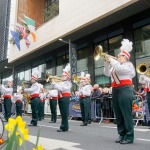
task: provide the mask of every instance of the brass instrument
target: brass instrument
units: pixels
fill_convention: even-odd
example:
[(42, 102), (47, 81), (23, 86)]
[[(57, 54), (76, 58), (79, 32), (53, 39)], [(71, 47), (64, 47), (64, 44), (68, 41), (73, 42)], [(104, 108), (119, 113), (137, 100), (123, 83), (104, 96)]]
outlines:
[[(24, 92), (23, 92), (23, 96), (27, 101), (27, 105), (29, 103), (31, 99), (30, 100), (30, 95), (28, 93)], [(22, 83), (23, 90), (27, 87), (25, 87), (26, 82), (24, 80)]]
[(103, 53), (103, 49), (101, 45), (99, 45), (95, 48), (94, 53), (94, 60), (97, 61), (99, 59), (105, 60), (105, 61), (109, 62), (108, 58), (110, 57), (116, 60), (117, 60), (117, 58), (113, 56), (106, 54), (108, 53)]
[(140, 63), (142, 64), (138, 64), (138, 66), (136, 68), (137, 73), (141, 74), (145, 75), (144, 74), (148, 77), (150, 77), (150, 66), (149, 68), (148, 64), (144, 63)]
[(78, 85), (79, 86), (80, 85), (80, 81), (81, 77), (77, 76), (78, 75), (73, 74), (72, 79), (72, 81)]
[(54, 76), (53, 76), (47, 72), (46, 75), (46, 80), (45, 78), (46, 82), (50, 82), (51, 84), (52, 80), (54, 82), (61, 82), (62, 81), (60, 77)]

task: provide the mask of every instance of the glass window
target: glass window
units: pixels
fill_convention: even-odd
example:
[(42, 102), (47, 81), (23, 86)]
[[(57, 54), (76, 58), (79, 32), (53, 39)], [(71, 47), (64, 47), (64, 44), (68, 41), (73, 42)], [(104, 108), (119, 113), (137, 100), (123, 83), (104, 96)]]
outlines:
[(148, 25), (143, 27), (142, 27), (134, 30), (135, 45), (136, 53), (136, 58), (139, 58), (150, 54), (150, 25)]
[(46, 66), (46, 64), (41, 64), (43, 65), (39, 65), (38, 70), (39, 68), (39, 74), (38, 78), (45, 78)]
[(120, 35), (109, 39), (109, 54), (113, 56), (117, 56), (120, 52), (121, 43), (122, 39), (122, 35)]
[(26, 66), (28, 67), (25, 67), (25, 81), (29, 81), (31, 78), (31, 70), (30, 66)]
[(87, 60), (88, 56), (88, 52), (87, 48), (82, 48), (84, 49), (77, 50), (77, 72), (81, 73), (79, 72), (83, 71), (84, 71), (84, 72), (88, 70), (88, 58)]
[(95, 78), (95, 83), (99, 84), (101, 88), (102, 87), (110, 87), (110, 78), (106, 76), (103, 75)]

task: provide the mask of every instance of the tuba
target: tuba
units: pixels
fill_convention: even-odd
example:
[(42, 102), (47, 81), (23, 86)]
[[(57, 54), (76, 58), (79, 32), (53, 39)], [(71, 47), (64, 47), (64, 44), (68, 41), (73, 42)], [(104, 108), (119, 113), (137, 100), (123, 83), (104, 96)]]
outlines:
[(150, 77), (150, 69), (148, 65), (149, 64), (143, 63), (139, 64), (138, 65), (136, 68), (137, 73), (141, 74), (145, 75), (144, 74), (148, 77)]
[(113, 56), (106, 54), (108, 53), (103, 53), (103, 49), (101, 45), (99, 45), (95, 48), (94, 53), (94, 60), (97, 61), (99, 59), (105, 60), (105, 61), (109, 62), (108, 58), (110, 57), (116, 60), (117, 60), (117, 58)]
[(60, 77), (54, 76), (53, 76), (47, 72), (46, 74), (45, 81), (48, 82), (52, 83), (52, 81), (55, 82), (61, 82), (62, 81)]

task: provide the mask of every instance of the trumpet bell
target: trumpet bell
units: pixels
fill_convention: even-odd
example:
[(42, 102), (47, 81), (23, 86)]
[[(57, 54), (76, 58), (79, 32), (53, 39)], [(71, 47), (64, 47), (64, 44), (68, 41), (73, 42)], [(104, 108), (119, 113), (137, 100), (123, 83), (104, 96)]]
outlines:
[(103, 49), (101, 45), (99, 45), (95, 48), (94, 53), (94, 60), (97, 61), (102, 55), (102, 53)]
[(72, 77), (73, 82), (77, 84), (79, 86), (80, 79), (81, 78), (76, 75), (74, 73)]
[(136, 67), (136, 69), (137, 73), (142, 74), (146, 74), (149, 69), (148, 65), (146, 63), (142, 63), (140, 64)]
[(50, 81), (50, 76), (52, 75), (47, 72), (46, 74), (45, 81), (48, 82)]

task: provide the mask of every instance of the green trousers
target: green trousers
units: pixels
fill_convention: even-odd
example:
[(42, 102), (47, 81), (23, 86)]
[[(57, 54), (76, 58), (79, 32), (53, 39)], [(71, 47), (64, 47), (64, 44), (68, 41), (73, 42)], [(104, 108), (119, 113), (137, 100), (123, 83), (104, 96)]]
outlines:
[(16, 102), (16, 116), (22, 116), (22, 104), (23, 106), (22, 102)]
[(132, 87), (130, 86), (121, 86), (123, 87), (113, 88), (112, 93), (112, 97), (113, 107), (115, 112), (117, 124), (118, 133), (120, 137), (119, 138), (126, 140), (130, 142), (133, 142), (134, 138), (134, 127), (132, 115), (132, 102), (134, 98), (133, 91)]
[(50, 102), (51, 118), (51, 122), (52, 121), (56, 122), (57, 118), (57, 100), (55, 100), (51, 99)]
[(8, 122), (8, 120), (11, 116), (11, 107), (12, 105), (11, 98), (4, 98), (4, 104), (5, 114), (5, 118)]
[(40, 98), (38, 97), (33, 98), (31, 99), (31, 103), (32, 117), (31, 124), (36, 125), (38, 120), (38, 109), (40, 101)]
[(88, 124), (90, 109), (90, 97), (86, 97), (88, 98), (84, 98), (80, 99), (80, 105), (82, 120), (82, 122), (87, 125)]
[(44, 119), (44, 108), (45, 102), (39, 102), (38, 111), (38, 118), (39, 120)]
[(69, 112), (69, 107), (70, 97), (62, 97), (64, 98), (60, 98), (58, 101), (60, 112), (62, 118), (61, 123), (60, 129), (64, 131), (67, 131), (69, 128), (68, 120)]
[(148, 92), (146, 98), (147, 96), (147, 102), (149, 111), (150, 113), (150, 92)]

